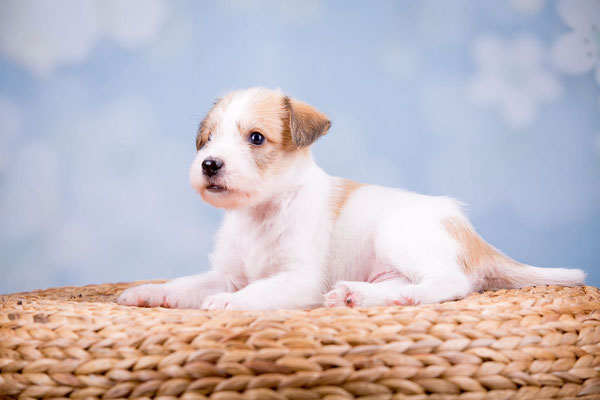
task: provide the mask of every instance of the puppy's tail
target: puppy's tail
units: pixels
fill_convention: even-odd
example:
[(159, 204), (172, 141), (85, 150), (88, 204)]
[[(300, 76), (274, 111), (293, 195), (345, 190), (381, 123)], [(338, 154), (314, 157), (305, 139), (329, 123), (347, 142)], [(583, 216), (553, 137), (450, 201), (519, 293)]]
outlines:
[(520, 288), (525, 286), (544, 285), (551, 285), (574, 286), (583, 284), (586, 276), (585, 272), (579, 269), (557, 268), (542, 268), (524, 264), (517, 262), (502, 254), (500, 257), (495, 257), (497, 262), (488, 272), (486, 281), (487, 285), (496, 288), (500, 287), (505, 288)]
[(465, 218), (458, 217), (443, 220), (442, 224), (448, 232), (462, 248), (458, 260), (466, 272), (470, 274), (478, 283), (477, 287), (488, 289), (513, 288), (536, 285), (554, 285), (573, 286), (583, 284), (585, 277), (585, 273), (578, 269), (554, 268), (541, 268), (520, 263), (512, 259), (484, 241), (474, 230)]

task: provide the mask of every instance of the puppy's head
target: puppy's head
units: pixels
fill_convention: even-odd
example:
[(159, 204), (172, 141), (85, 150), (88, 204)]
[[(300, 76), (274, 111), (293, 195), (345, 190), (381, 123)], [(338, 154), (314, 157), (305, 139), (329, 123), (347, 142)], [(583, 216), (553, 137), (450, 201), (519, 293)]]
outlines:
[(232, 209), (255, 205), (274, 195), (288, 184), (287, 180), (309, 155), (307, 148), (330, 128), (330, 122), (326, 116), (307, 104), (291, 99), (280, 92), (261, 88), (253, 88), (245, 90), (233, 92), (218, 100), (201, 123), (196, 138), (197, 155), (191, 167), (190, 176), (192, 186), (199, 192), (205, 201), (216, 207)]

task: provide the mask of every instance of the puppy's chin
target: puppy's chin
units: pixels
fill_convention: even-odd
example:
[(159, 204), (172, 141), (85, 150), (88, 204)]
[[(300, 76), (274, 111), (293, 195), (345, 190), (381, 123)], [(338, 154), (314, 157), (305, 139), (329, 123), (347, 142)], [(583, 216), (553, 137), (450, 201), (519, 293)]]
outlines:
[(237, 190), (213, 185), (208, 185), (203, 187), (198, 191), (204, 201), (212, 206), (229, 210), (238, 209), (247, 205), (251, 194)]
[(260, 201), (260, 193), (264, 191), (262, 187), (262, 183), (256, 179), (244, 176), (233, 180), (232, 176), (227, 176), (208, 178), (203, 174), (199, 163), (193, 162), (190, 172), (190, 184), (205, 202), (215, 207), (230, 210), (245, 208), (253, 205), (255, 202)]

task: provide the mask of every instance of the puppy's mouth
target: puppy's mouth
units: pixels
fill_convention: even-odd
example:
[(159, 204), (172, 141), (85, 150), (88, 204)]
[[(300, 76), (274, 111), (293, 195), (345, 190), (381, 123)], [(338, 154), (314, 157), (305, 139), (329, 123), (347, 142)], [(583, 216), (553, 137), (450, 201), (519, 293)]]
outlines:
[(227, 191), (227, 188), (223, 186), (215, 184), (208, 184), (210, 185), (206, 186), (206, 190), (213, 193), (222, 193)]

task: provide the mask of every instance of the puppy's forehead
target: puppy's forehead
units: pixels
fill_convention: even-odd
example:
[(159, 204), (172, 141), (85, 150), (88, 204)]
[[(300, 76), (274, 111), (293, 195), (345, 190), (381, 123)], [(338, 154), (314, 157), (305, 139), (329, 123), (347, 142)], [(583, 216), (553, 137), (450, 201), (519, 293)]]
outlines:
[(220, 109), (221, 113), (220, 118), (223, 120), (220, 122), (234, 122), (242, 116), (247, 108), (252, 99), (252, 93), (249, 89), (244, 91), (238, 91), (229, 94), (222, 99), (220, 103)]
[(245, 90), (230, 93), (221, 100), (215, 110), (216, 112), (214, 116), (218, 123), (243, 129), (250, 129), (281, 130), (283, 126), (283, 118), (287, 115), (284, 106), (284, 95), (277, 91), (259, 88), (253, 88)]

